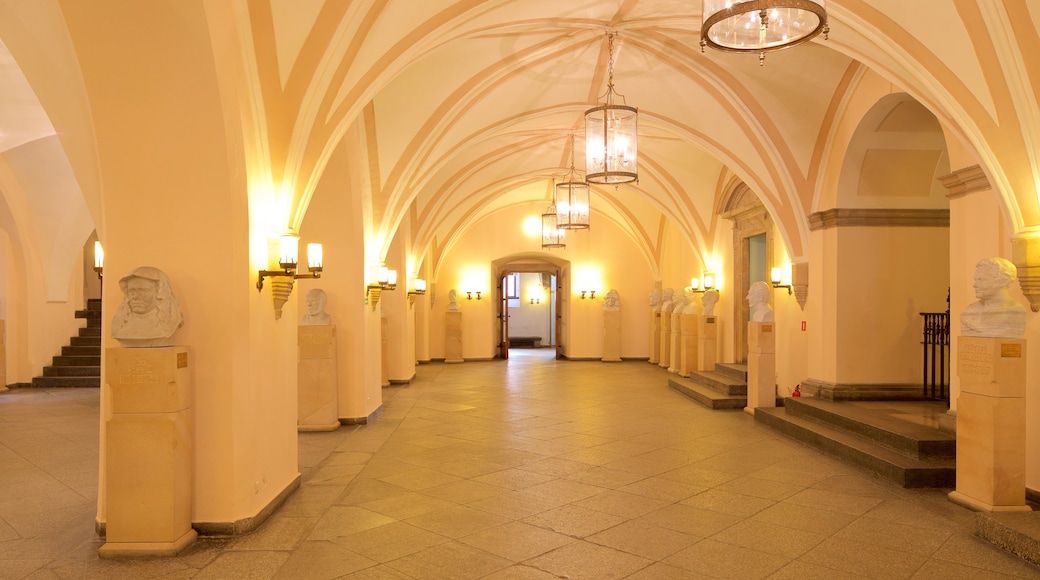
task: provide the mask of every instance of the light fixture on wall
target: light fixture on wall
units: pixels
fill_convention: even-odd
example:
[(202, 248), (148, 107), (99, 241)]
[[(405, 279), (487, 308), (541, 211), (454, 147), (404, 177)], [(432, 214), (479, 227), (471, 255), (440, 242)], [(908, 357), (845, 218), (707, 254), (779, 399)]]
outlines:
[(481, 300), (481, 296), (482, 292), (480, 291), (466, 291), (468, 301), (473, 299), (473, 294), (476, 294), (476, 298), (478, 301)]
[(94, 246), (94, 264), (93, 269), (96, 273), (100, 281), (103, 277), (104, 257), (104, 251), (101, 242), (95, 239)]
[(382, 290), (395, 290), (397, 285), (397, 271), (389, 268), (381, 264), (377, 271), (376, 282), (366, 285), (366, 297), (371, 303), (374, 309), (375, 304), (379, 302)]
[(595, 299), (595, 290), (581, 290), (581, 294), (580, 299), (585, 299), (586, 298), (586, 294), (588, 294), (588, 298), (593, 299)]
[(781, 284), (783, 277), (782, 268), (775, 267), (771, 269), (770, 280), (773, 288), (777, 289), (782, 288), (786, 288), (790, 296), (793, 292), (791, 285), (785, 285)]
[(614, 104), (614, 96), (619, 97), (623, 103), (625, 97), (615, 91), (613, 82), (614, 62), (614, 32), (608, 32), (608, 83), (605, 95), (605, 103), (589, 109), (585, 113), (586, 147), (586, 179), (588, 183), (605, 184), (619, 184), (638, 180), (637, 168), (638, 146), (637, 139), (638, 109), (624, 104)]
[(703, 293), (715, 289), (715, 274), (712, 272), (704, 272), (701, 278), (692, 278), (690, 288), (693, 293)]
[(414, 302), (415, 296), (424, 295), (426, 292), (427, 285), (425, 280), (420, 278), (415, 278), (413, 290), (407, 292), (407, 296), (410, 303)]
[(829, 30), (824, 0), (748, 0), (737, 2), (730, 0), (703, 0), (702, 8), (701, 47), (703, 53), (706, 46), (722, 51), (759, 53), (760, 65), (764, 64), (765, 53), (779, 50), (807, 42), (822, 32), (826, 40)]
[(575, 167), (574, 158), (574, 137), (572, 133), (570, 139), (571, 155), (570, 168), (564, 180), (556, 185), (555, 194), (557, 213), (557, 226), (565, 230), (588, 229), (590, 225), (590, 197), (589, 186), (584, 179), (580, 179)]
[(558, 227), (558, 217), (555, 200), (542, 215), (542, 249), (562, 248), (566, 248), (565, 239), (565, 230)]
[(537, 298), (531, 297), (533, 298), (529, 298), (530, 304), (540, 304), (541, 300), (541, 298)]
[(309, 274), (297, 275), (298, 257), (298, 237), (294, 235), (284, 235), (280, 237), (279, 248), (279, 265), (283, 270), (259, 270), (256, 286), (258, 292), (263, 290), (265, 277), (271, 277), (272, 293), (274, 301), (275, 318), (280, 319), (283, 306), (291, 294), (295, 279), (302, 278), (319, 278), (322, 270), (322, 262), (323, 258), (321, 244), (308, 244), (308, 266)]

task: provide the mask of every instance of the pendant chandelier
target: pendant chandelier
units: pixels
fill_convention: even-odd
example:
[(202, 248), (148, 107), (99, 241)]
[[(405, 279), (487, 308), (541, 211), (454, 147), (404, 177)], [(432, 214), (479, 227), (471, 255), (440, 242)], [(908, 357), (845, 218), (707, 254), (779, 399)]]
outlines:
[(557, 220), (558, 215), (555, 200), (553, 202), (542, 215), (542, 249), (565, 248), (565, 230), (558, 227)]
[(807, 42), (822, 32), (826, 40), (829, 31), (824, 0), (703, 0), (701, 39), (700, 43), (703, 53), (705, 45), (721, 51), (739, 52), (758, 52), (760, 65), (764, 64), (765, 52), (779, 50)]
[(571, 133), (571, 150), (570, 169), (564, 180), (555, 186), (555, 196), (557, 212), (557, 223), (558, 227), (565, 230), (588, 229), (590, 225), (590, 195), (588, 183), (583, 179), (579, 179), (574, 163), (574, 137)]
[(625, 98), (614, 90), (613, 78), (615, 33), (608, 34), (608, 83), (604, 104), (591, 108), (585, 112), (586, 145), (586, 179), (588, 183), (605, 184), (617, 184), (637, 181), (637, 129), (638, 113), (637, 108), (614, 102), (615, 94), (623, 103)]

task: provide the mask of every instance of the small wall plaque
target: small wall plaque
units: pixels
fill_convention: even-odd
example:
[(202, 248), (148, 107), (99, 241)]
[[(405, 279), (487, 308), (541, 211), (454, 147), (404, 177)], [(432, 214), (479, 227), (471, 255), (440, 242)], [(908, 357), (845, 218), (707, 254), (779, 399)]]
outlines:
[(188, 355), (186, 352), (177, 353), (177, 368), (186, 368), (188, 365)]
[(716, 317), (707, 317), (706, 319), (706, 323), (710, 324), (714, 324), (716, 319), (714, 318)]
[(1001, 346), (1001, 358), (1021, 358), (1021, 344), (1017, 344), (1011, 343), (1012, 344), (1002, 343)]
[(761, 327), (761, 331), (764, 333), (771, 333), (772, 331), (772, 325), (770, 324), (763, 324)]

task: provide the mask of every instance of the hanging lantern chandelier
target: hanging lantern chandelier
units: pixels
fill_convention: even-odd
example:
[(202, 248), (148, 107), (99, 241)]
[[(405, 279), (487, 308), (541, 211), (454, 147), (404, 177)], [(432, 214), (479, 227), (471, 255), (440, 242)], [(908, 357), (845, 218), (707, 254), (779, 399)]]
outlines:
[(614, 103), (615, 95), (624, 103), (624, 96), (614, 90), (613, 78), (615, 33), (608, 34), (608, 83), (605, 98), (605, 103), (587, 110), (585, 114), (586, 144), (586, 179), (588, 183), (605, 184), (617, 184), (637, 181), (637, 137), (638, 111), (635, 107)]
[(574, 161), (574, 136), (572, 133), (570, 137), (571, 154), (569, 171), (564, 180), (555, 186), (555, 195), (557, 211), (557, 223), (558, 227), (565, 230), (588, 229), (590, 225), (590, 196), (589, 185), (584, 179), (580, 179), (576, 171)]
[[(554, 199), (553, 202), (542, 215), (542, 249), (565, 248), (565, 231), (558, 226), (558, 220), (557, 207)], [(554, 188), (554, 196), (555, 198), (555, 186)]]
[(779, 50), (807, 42), (822, 32), (826, 40), (829, 31), (824, 0), (703, 0), (702, 8), (701, 49), (707, 46), (718, 50), (734, 52), (758, 52), (760, 65), (764, 64), (765, 53)]

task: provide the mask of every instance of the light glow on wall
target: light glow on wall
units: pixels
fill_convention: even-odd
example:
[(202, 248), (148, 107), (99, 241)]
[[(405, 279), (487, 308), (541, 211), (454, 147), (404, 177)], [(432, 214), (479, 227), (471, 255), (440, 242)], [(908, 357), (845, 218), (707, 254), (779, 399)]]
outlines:
[(605, 292), (604, 288), (602, 267), (591, 265), (585, 265), (575, 268), (571, 290), (572, 294), (580, 295), (581, 291), (594, 291), (599, 294)]
[(488, 281), (490, 274), (487, 267), (477, 266), (468, 266), (461, 269), (459, 275), (459, 286), (456, 288), (461, 292), (480, 292), (487, 297), (488, 293)]
[(541, 216), (529, 216), (523, 220), (522, 226), (525, 235), (532, 238), (541, 236)]

